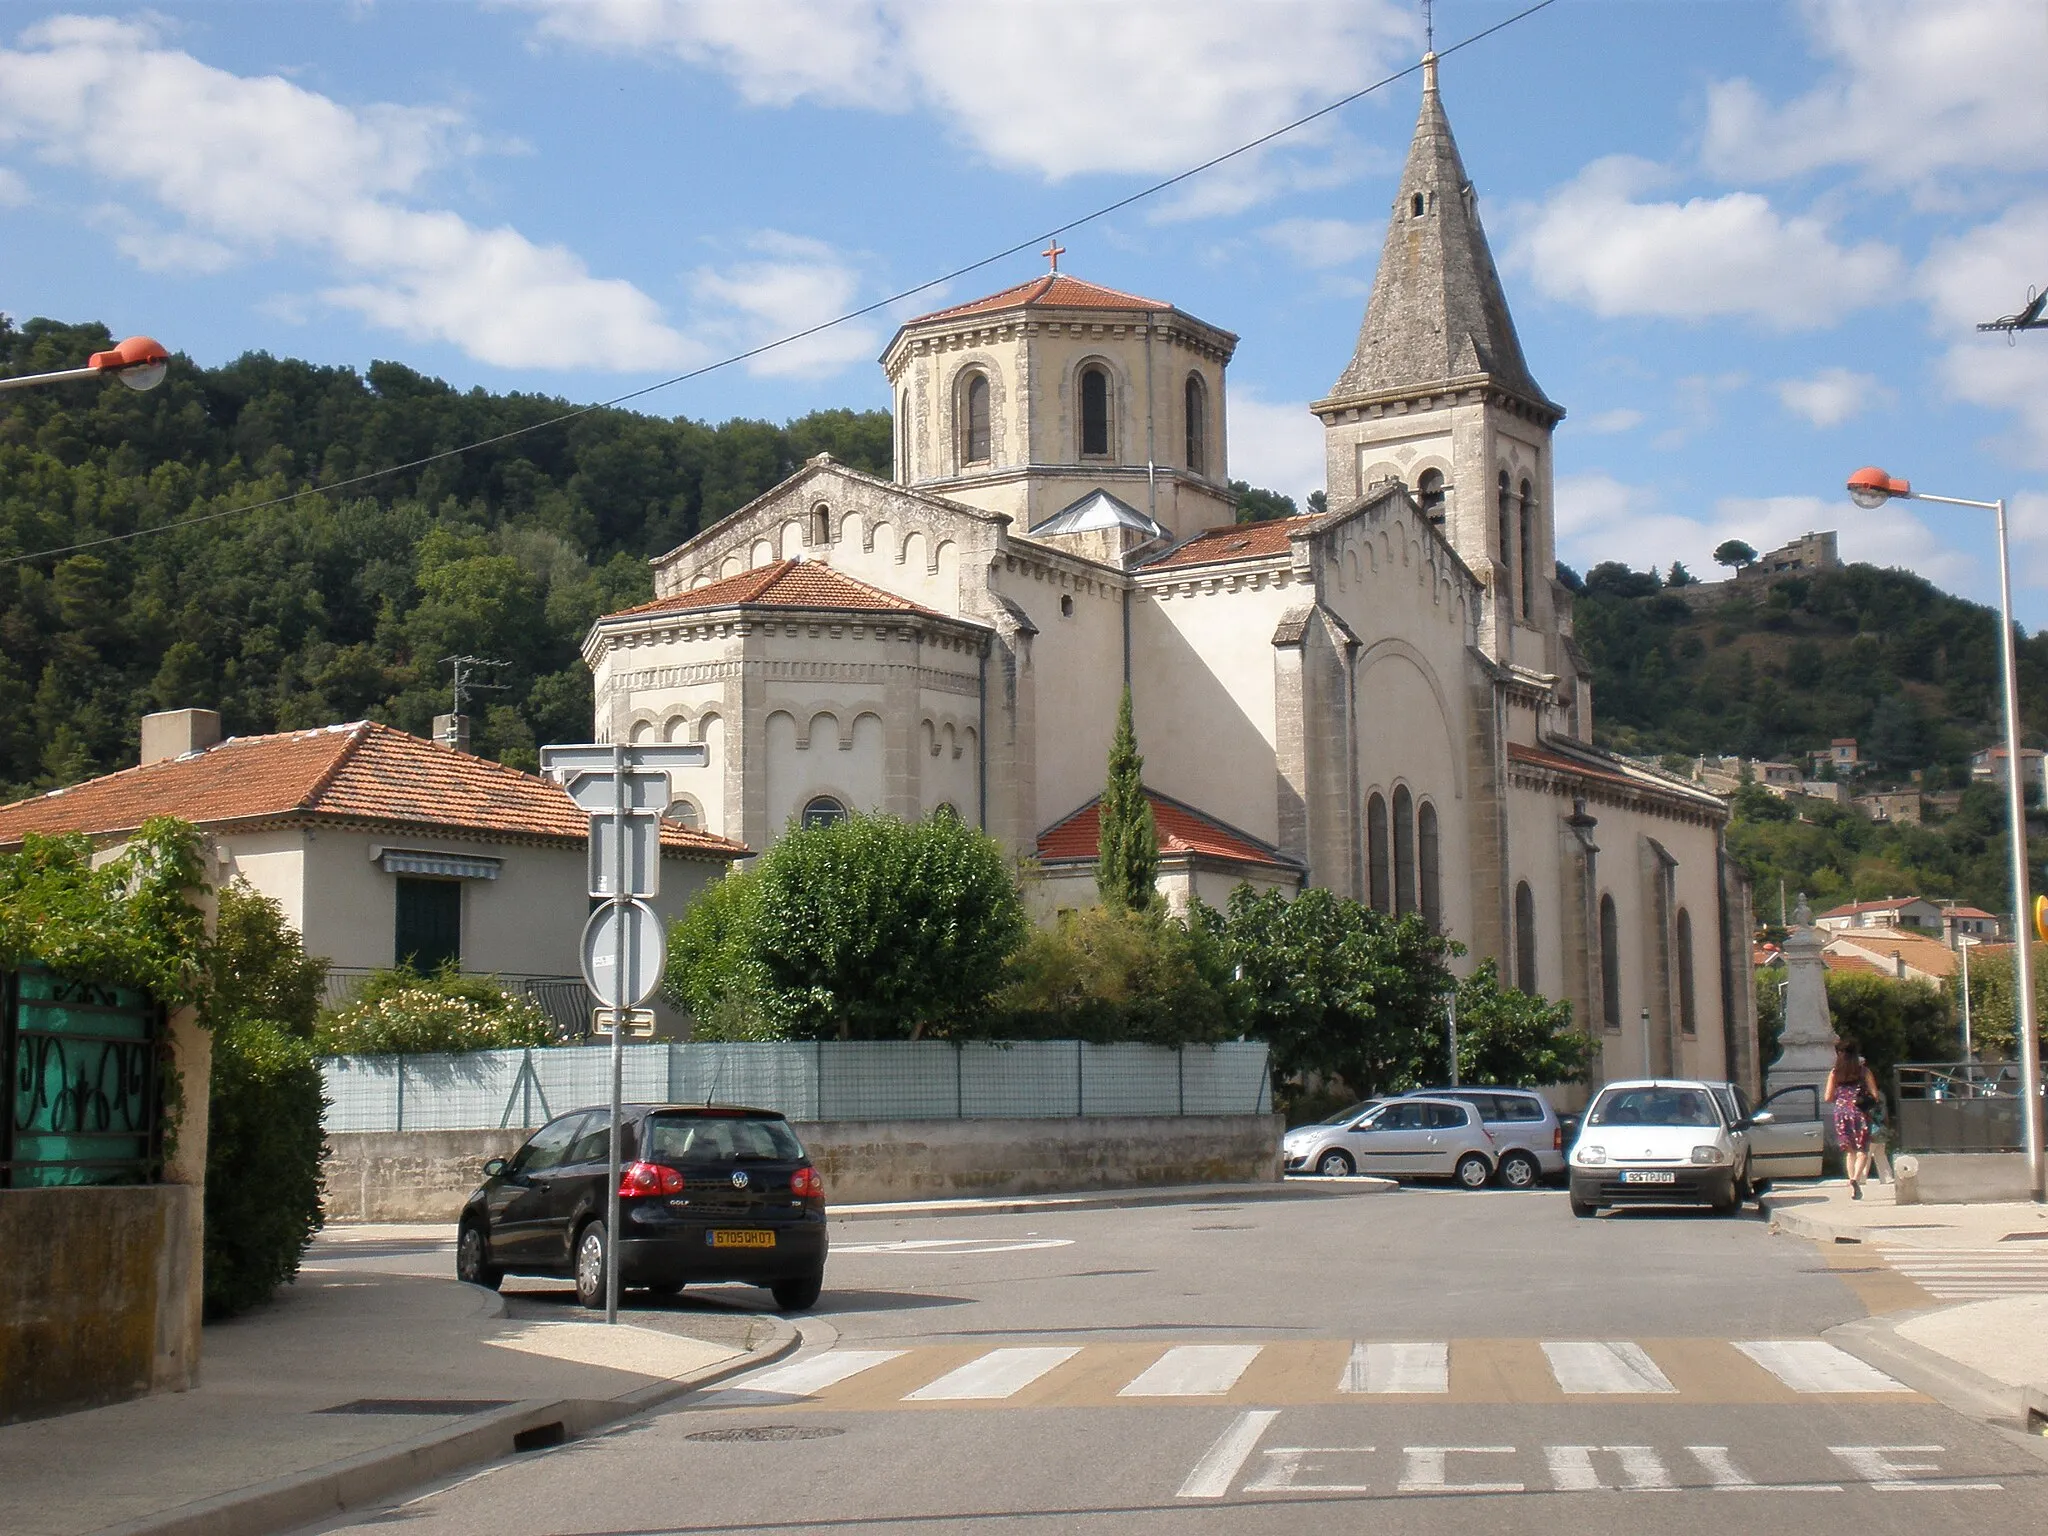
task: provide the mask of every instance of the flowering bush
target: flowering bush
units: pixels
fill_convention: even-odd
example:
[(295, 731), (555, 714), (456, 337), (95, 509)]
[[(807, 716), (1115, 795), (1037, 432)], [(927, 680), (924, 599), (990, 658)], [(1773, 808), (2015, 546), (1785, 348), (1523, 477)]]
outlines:
[(441, 978), (391, 973), (396, 979), (374, 978), (348, 1003), (323, 1015), (317, 1028), (315, 1046), (321, 1055), (438, 1054), (553, 1044), (555, 1030), (544, 1012), (530, 1000), (512, 995), (483, 978), (465, 977), (452, 987)]

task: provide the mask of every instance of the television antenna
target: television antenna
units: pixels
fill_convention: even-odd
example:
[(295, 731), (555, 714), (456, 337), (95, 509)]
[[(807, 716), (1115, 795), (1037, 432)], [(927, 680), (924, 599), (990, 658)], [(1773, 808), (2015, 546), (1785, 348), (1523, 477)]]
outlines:
[(2015, 344), (2018, 331), (2048, 329), (2048, 315), (2044, 315), (2044, 310), (2048, 310), (2048, 289), (2037, 293), (2031, 284), (2028, 291), (2028, 303), (2016, 313), (1980, 324), (1975, 328), (1981, 332), (2001, 331), (2006, 333), (2009, 345)]
[(468, 695), (486, 691), (505, 691), (509, 686), (476, 681), (476, 674), (481, 669), (509, 667), (512, 663), (482, 657), (459, 655), (443, 658), (441, 664), (452, 665), (453, 714), (459, 716), (465, 713), (464, 706)]

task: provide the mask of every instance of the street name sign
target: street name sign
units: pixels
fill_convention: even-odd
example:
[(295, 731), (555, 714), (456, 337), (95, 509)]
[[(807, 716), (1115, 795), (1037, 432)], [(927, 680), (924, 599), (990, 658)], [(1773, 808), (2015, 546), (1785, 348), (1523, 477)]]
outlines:
[[(628, 1038), (651, 1039), (655, 1032), (655, 1015), (653, 1010), (636, 1008), (623, 1011), (624, 1033)], [(591, 1015), (594, 1035), (608, 1038), (613, 1034), (614, 1022), (622, 1016), (619, 1011), (605, 1008), (596, 1008)]]
[(582, 977), (601, 1008), (638, 1008), (652, 996), (659, 985), (665, 962), (662, 926), (658, 915), (642, 900), (608, 903), (592, 912), (584, 929), (581, 948)]

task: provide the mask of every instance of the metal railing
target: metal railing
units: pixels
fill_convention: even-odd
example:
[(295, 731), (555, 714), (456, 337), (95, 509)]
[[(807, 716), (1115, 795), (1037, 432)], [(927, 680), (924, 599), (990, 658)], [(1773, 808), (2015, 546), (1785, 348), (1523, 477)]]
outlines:
[(1893, 1097), (1898, 1109), (1897, 1150), (1911, 1152), (1987, 1152), (2020, 1151), (2023, 1146), (2020, 1075), (2017, 1063), (1901, 1063), (1893, 1068)]

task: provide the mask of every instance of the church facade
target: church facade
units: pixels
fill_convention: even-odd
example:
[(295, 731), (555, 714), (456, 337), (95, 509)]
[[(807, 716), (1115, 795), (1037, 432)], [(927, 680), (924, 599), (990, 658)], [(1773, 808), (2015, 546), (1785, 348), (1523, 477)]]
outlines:
[(1564, 1000), (1602, 1044), (1602, 1077), (1679, 1073), (1757, 1082), (1748, 890), (1724, 848), (1725, 802), (1592, 746), (1593, 691), (1554, 572), (1552, 431), (1565, 413), (1538, 388), (1522, 353), (1428, 59), (1418, 124), (1355, 351), (1317, 413), (1328, 445), (1326, 513), (1239, 526), (1227, 482), (1226, 369), (1237, 338), (1164, 302), (1103, 288), (1057, 271), (903, 325), (882, 356), (896, 415), (896, 463), (887, 481), (819, 457), (756, 501), (655, 560), (656, 599), (598, 621), (587, 638), (600, 739), (704, 741), (710, 763), (677, 778), (696, 825), (761, 849), (790, 824), (874, 808), (913, 818), (949, 808), (1036, 865), (1031, 897), (1043, 914), (1093, 901), (1094, 813), (1122, 690), (1128, 685), (1162, 841), (1162, 890), (1219, 904), (1241, 880), (1262, 888), (1326, 887), (1391, 911), (1418, 911), (1525, 989)]

